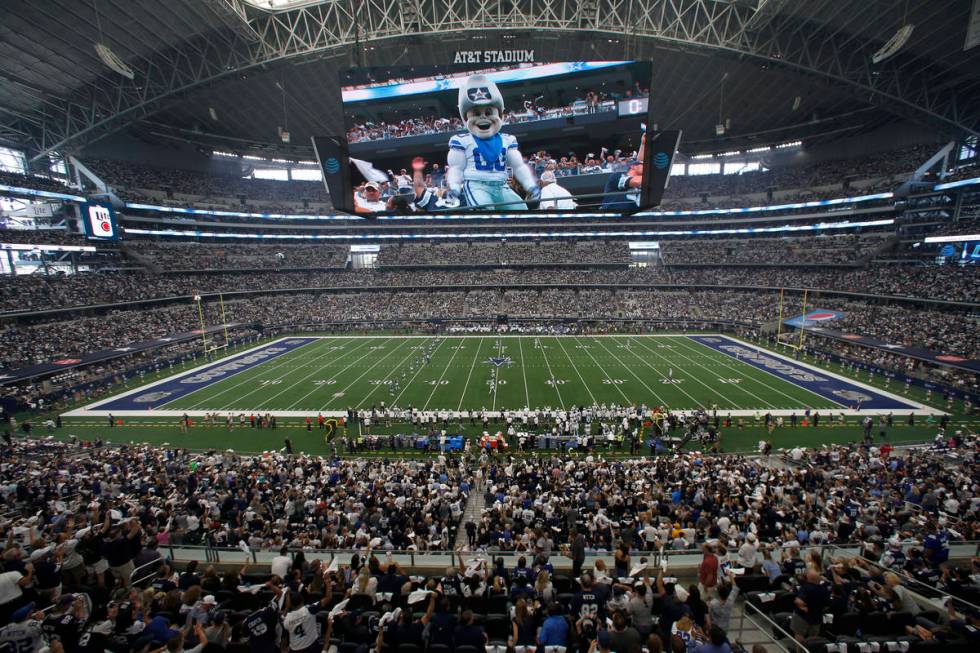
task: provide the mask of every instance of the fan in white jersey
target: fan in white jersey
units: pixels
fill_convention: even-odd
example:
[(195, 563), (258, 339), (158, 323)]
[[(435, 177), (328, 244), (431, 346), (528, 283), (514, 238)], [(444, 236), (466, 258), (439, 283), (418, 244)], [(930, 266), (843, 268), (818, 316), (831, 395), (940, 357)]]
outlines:
[(0, 650), (9, 650), (19, 652), (32, 652), (40, 650), (44, 645), (44, 633), (40, 618), (42, 613), (34, 613), (34, 603), (32, 602), (17, 610), (11, 617), (11, 622), (0, 630)]
[(290, 610), (283, 619), (283, 629), (289, 636), (289, 651), (301, 653), (320, 653), (319, 640), (320, 634), (316, 614), (332, 600), (332, 584), (325, 576), (326, 592), (323, 598), (318, 602), (305, 605), (299, 592), (291, 592), (289, 596)]
[(540, 190), (532, 172), (519, 151), (517, 140), (512, 134), (500, 133), (504, 108), (503, 98), (495, 83), (484, 75), (472, 75), (459, 88), (458, 105), (460, 116), (468, 129), (467, 133), (455, 135), (450, 139), (447, 163), (447, 181), (452, 197), (463, 196), (468, 206), (495, 204), (497, 209), (504, 211), (527, 211), (527, 205), (508, 185), (508, 166), (517, 180), (534, 201), (540, 196)]

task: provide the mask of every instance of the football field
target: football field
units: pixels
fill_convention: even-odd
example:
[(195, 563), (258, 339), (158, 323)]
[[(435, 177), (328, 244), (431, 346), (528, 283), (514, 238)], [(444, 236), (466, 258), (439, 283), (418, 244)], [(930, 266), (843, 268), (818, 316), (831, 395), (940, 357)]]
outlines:
[(566, 408), (591, 404), (663, 406), (673, 410), (713, 409), (734, 415), (803, 413), (807, 409), (838, 413), (937, 413), (917, 402), (724, 335), (655, 335), (519, 336), (489, 334), (450, 336), (288, 336), (70, 411), (67, 416), (196, 416), (208, 413), (270, 413), (283, 417), (340, 416), (348, 407), (365, 408), (382, 405), (451, 412), (532, 408)]

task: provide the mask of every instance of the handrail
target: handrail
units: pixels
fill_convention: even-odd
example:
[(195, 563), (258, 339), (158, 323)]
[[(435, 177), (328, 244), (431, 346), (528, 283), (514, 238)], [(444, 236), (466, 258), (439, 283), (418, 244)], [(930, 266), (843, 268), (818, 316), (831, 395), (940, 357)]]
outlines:
[[(754, 627), (767, 636), (770, 641), (777, 646), (785, 653), (797, 653), (801, 651), (804, 653), (810, 653), (809, 650), (798, 641), (793, 634), (784, 629), (766, 615), (759, 608), (747, 601), (742, 602), (742, 611), (738, 631), (738, 639), (740, 640), (744, 630), (744, 621), (747, 619)], [(793, 651), (782, 644), (781, 640), (771, 634), (765, 628), (767, 625), (777, 630), (793, 642)], [(755, 620), (755, 615), (766, 623), (760, 624)], [(747, 614), (750, 608), (756, 615)]]
[[(222, 554), (234, 554), (234, 562), (239, 563), (244, 559), (249, 562), (262, 564), (260, 557), (264, 558), (278, 554), (279, 548), (259, 549), (249, 549), (247, 555), (242, 549), (235, 547), (219, 547), (204, 545), (191, 545), (169, 544), (163, 545), (170, 553), (170, 559), (176, 560), (175, 551), (200, 552), (207, 562), (221, 562)], [(394, 550), (378, 549), (369, 551), (380, 556), (389, 553), (394, 557), (407, 557), (413, 566), (419, 558), (454, 558), (458, 553), (454, 550)], [(661, 554), (668, 559), (686, 556), (702, 556), (701, 546), (685, 549), (666, 549), (659, 551), (631, 550), (630, 555), (637, 558), (646, 557), (651, 560), (650, 569), (655, 568), (659, 563)], [(354, 554), (363, 555), (366, 549), (362, 548), (302, 550), (307, 559), (322, 559), (331, 560), (335, 557), (349, 557)], [(532, 558), (537, 554), (533, 552), (521, 551), (463, 551), (463, 556), (478, 556), (490, 558), (502, 558), (506, 561), (516, 561), (519, 557)], [(824, 551), (829, 547), (839, 550), (844, 555), (850, 557), (857, 555), (848, 553), (845, 549), (850, 548), (860, 549), (864, 543), (860, 541), (844, 543), (803, 546), (803, 550), (817, 549)], [(586, 560), (594, 561), (600, 559), (609, 562), (613, 560), (614, 552), (586, 550)], [(565, 566), (571, 567), (571, 559), (559, 552), (552, 555), (551, 560)], [(953, 543), (958, 547), (979, 547), (980, 541), (970, 541)], [(294, 555), (297, 551), (290, 549), (287, 554)]]

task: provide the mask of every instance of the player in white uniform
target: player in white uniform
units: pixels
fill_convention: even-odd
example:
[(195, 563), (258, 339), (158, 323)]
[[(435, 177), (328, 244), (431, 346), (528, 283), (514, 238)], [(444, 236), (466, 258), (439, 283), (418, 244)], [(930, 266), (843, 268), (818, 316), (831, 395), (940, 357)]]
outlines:
[(468, 129), (467, 133), (455, 135), (450, 140), (447, 161), (447, 182), (451, 196), (464, 198), (468, 206), (500, 204), (490, 210), (511, 211), (527, 211), (527, 205), (508, 185), (508, 168), (533, 201), (540, 197), (540, 189), (529, 166), (525, 163), (515, 136), (500, 132), (504, 107), (503, 98), (494, 82), (483, 75), (472, 75), (459, 89), (458, 107), (460, 115)]

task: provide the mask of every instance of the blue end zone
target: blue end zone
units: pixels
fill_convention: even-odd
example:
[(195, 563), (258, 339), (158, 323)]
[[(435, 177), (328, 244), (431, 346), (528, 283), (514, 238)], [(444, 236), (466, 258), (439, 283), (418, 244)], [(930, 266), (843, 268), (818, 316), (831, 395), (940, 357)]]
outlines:
[(687, 336), (692, 340), (762, 370), (793, 384), (806, 389), (820, 396), (850, 408), (869, 409), (896, 409), (905, 410), (918, 408), (919, 406), (886, 396), (864, 386), (858, 385), (826, 374), (819, 370), (797, 364), (791, 361), (723, 336)]
[(198, 368), (186, 374), (148, 386), (125, 396), (110, 400), (92, 407), (101, 410), (149, 410), (156, 408), (220, 381), (286, 354), (316, 340), (316, 338), (290, 338)]

